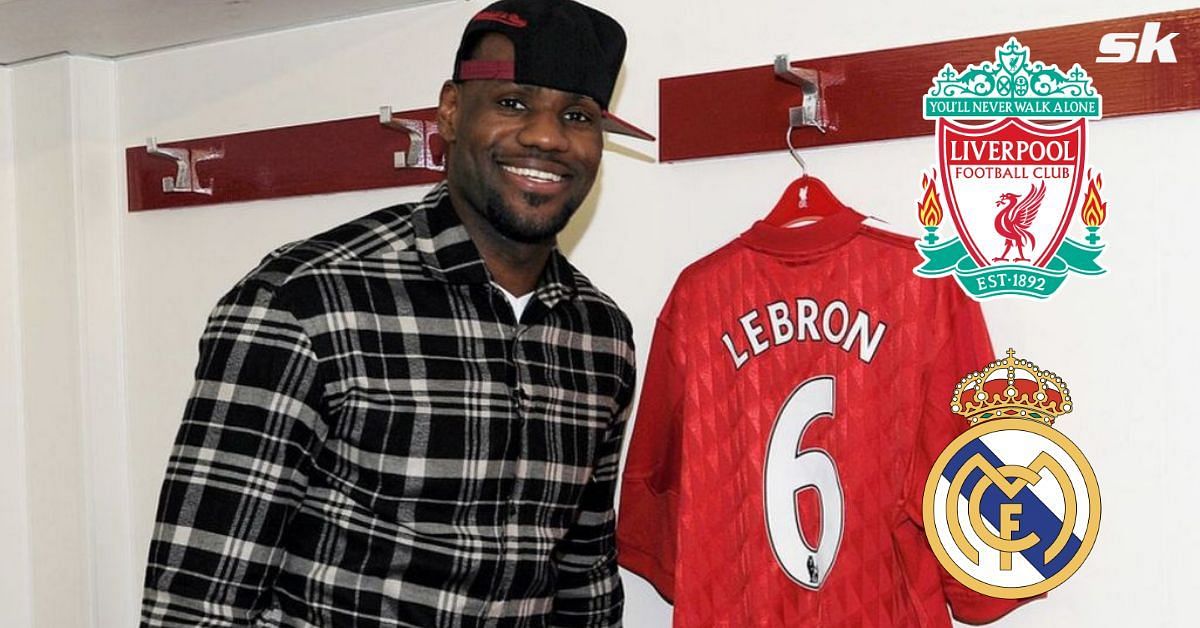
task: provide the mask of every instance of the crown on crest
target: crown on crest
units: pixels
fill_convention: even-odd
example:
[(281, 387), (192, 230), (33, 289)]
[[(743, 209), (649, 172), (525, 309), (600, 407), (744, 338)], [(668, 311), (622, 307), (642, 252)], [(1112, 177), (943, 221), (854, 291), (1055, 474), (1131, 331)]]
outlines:
[(1092, 78), (1077, 62), (1067, 71), (1060, 70), (1056, 64), (1048, 65), (1040, 61), (1031, 60), (1029, 47), (1023, 45), (1013, 36), (1004, 45), (995, 48), (995, 60), (969, 65), (960, 73), (948, 62), (934, 79), (933, 84), (924, 97), (925, 119), (945, 117), (1002, 117), (1079, 118), (1100, 119), (1103, 100), (1092, 85)]
[(957, 385), (951, 403), (952, 411), (967, 418), (972, 425), (992, 419), (1021, 418), (1052, 424), (1056, 418), (1072, 411), (1070, 395), (1065, 383), (1055, 374), (1041, 369), (1027, 360), (1016, 358), (1014, 349), (1008, 349), (1006, 359), (995, 361), (961, 379)]

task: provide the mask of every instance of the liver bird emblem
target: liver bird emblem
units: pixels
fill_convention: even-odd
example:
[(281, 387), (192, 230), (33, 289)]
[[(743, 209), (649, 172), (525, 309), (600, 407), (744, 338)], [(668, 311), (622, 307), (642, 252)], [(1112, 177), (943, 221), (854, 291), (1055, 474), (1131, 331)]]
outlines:
[(1025, 256), (1023, 249), (1025, 245), (1036, 246), (1035, 238), (1031, 232), (1030, 227), (1038, 212), (1046, 191), (1044, 180), (1038, 188), (1031, 184), (1030, 191), (1022, 198), (1008, 192), (1001, 194), (995, 206), (1004, 206), (996, 216), (994, 223), (995, 229), (999, 235), (1005, 238), (1005, 248), (1003, 254), (991, 261), (1009, 261), (1008, 257), (1013, 247), (1017, 248), (1017, 257), (1010, 261), (1029, 261)]

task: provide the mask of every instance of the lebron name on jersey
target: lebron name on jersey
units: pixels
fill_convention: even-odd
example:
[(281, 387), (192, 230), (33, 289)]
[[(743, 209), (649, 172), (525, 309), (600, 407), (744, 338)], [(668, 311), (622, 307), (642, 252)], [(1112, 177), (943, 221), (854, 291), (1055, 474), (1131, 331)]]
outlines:
[[(848, 352), (857, 351), (860, 359), (870, 362), (886, 329), (886, 323), (872, 324), (870, 314), (860, 309), (851, 317), (849, 306), (837, 299), (823, 307), (815, 299), (800, 297), (793, 300), (774, 301), (739, 316), (737, 320), (741, 343), (748, 350), (738, 350), (730, 333), (723, 334), (721, 339), (728, 350), (736, 368), (741, 368), (750, 358), (761, 354), (772, 346), (779, 346), (789, 342), (830, 342)], [(769, 331), (759, 324), (759, 320), (766, 321)]]

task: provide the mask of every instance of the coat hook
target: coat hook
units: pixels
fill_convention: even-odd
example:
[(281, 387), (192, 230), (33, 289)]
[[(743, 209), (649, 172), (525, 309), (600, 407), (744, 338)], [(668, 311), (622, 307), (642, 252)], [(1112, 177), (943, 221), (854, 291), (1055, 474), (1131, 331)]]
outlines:
[(198, 162), (203, 161), (224, 158), (224, 148), (213, 148), (192, 150), (180, 148), (165, 148), (158, 146), (156, 138), (150, 137), (147, 141), (147, 152), (151, 155), (168, 159), (175, 162), (177, 170), (175, 176), (166, 176), (162, 181), (162, 188), (164, 193), (196, 193), (208, 195), (213, 195), (212, 183), (210, 179), (208, 187), (201, 186), (196, 173), (196, 166)]
[[(821, 72), (807, 68), (796, 68), (791, 66), (788, 55), (782, 54), (776, 56), (774, 62), (774, 73), (776, 77), (801, 88), (803, 99), (802, 106), (789, 108), (789, 123), (792, 128), (804, 126), (814, 127), (823, 133), (836, 128), (832, 123), (825, 106)], [(839, 83), (841, 79), (834, 81), (825, 80), (829, 84)]]
[(444, 158), (440, 159), (435, 158), (431, 139), (438, 135), (438, 127), (436, 121), (430, 121), (394, 118), (391, 106), (381, 106), (379, 118), (381, 124), (386, 127), (407, 133), (410, 140), (409, 147), (406, 152), (395, 152), (393, 158), (394, 168), (420, 168), (437, 171), (444, 171)]

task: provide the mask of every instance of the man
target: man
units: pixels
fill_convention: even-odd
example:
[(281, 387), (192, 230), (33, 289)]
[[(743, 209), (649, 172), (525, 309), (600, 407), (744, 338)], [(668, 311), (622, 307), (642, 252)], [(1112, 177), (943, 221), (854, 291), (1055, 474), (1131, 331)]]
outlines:
[(475, 15), (462, 38), (453, 79), (442, 88), (437, 121), (447, 144), (447, 178), (421, 202), (382, 210), (274, 252), (220, 300), (203, 333), (197, 378), (167, 470), (146, 577), (143, 626), (619, 626), (623, 597), (615, 563), (613, 493), (625, 419), (635, 382), (631, 328), (625, 315), (555, 250), (555, 237), (590, 190), (600, 162), (604, 130), (640, 133), (606, 112), (625, 47), (624, 31), (612, 18), (568, 0), (504, 0)]

